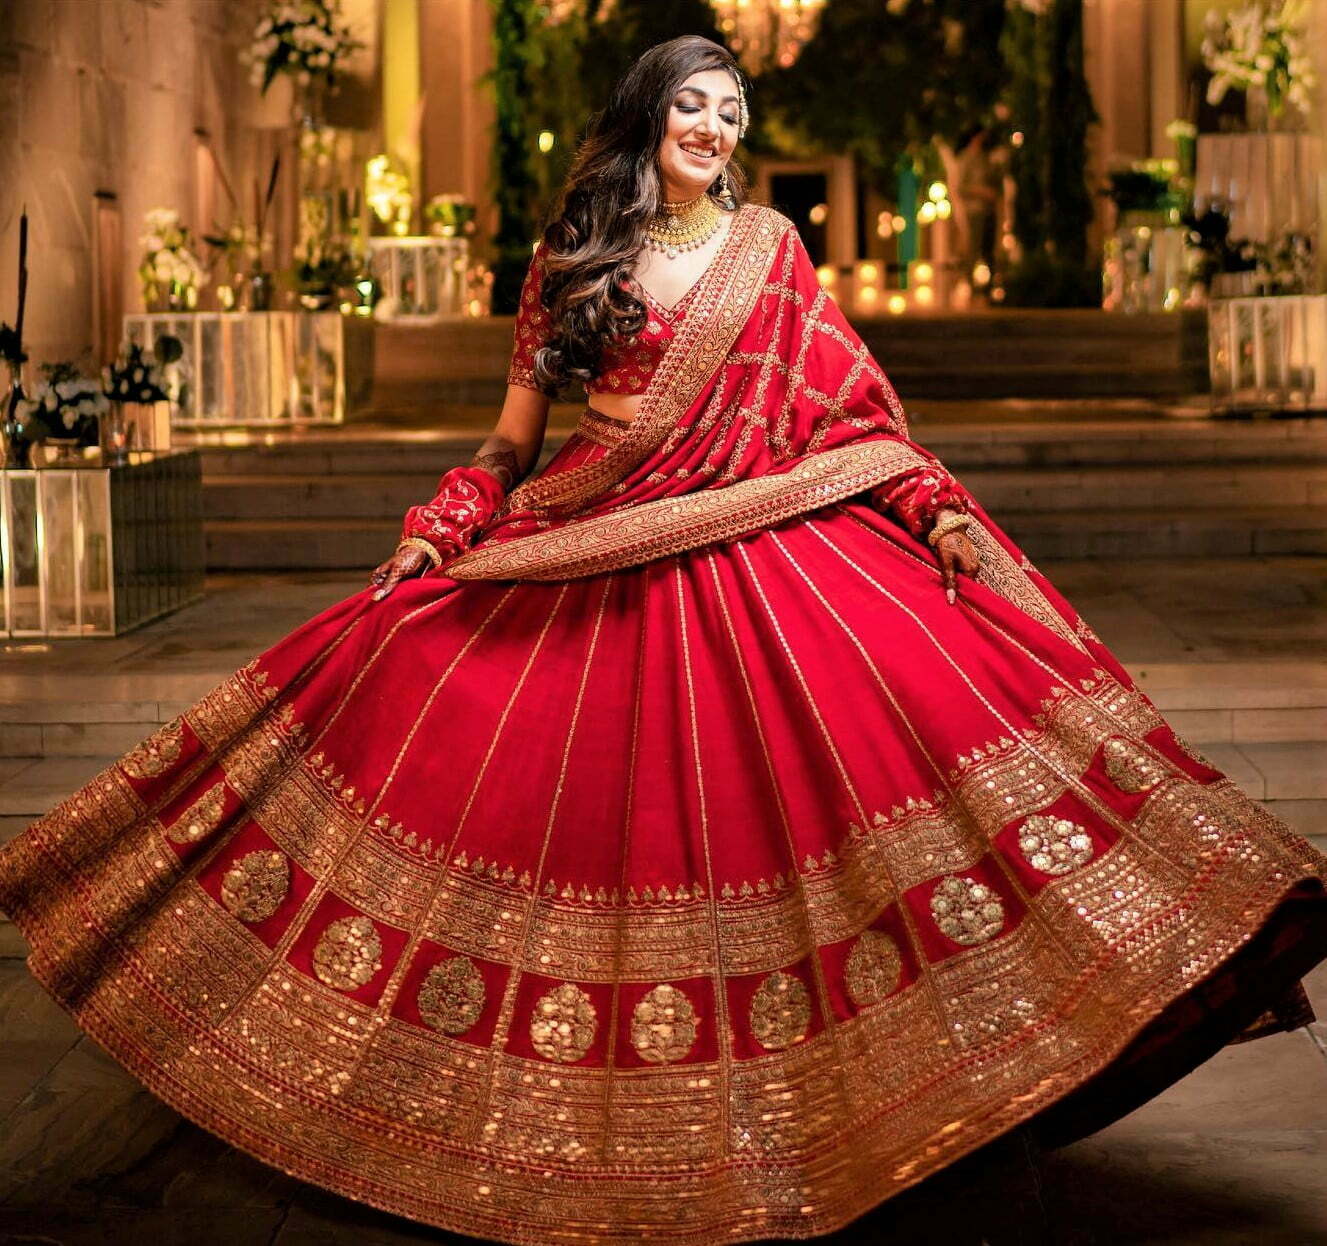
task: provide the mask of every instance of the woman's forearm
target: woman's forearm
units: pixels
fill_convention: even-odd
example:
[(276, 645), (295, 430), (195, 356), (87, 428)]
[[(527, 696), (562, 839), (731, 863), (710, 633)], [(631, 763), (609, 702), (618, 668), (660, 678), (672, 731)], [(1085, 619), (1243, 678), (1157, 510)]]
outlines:
[(489, 473), (501, 484), (505, 492), (509, 492), (528, 475), (538, 456), (538, 448), (527, 443), (521, 444), (496, 431), (484, 441), (470, 464)]

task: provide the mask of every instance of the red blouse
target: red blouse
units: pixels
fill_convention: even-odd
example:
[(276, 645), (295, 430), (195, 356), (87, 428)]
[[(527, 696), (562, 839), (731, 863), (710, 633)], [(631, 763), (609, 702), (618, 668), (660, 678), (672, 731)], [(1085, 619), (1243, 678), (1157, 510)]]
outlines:
[[(674, 336), (677, 324), (685, 317), (692, 296), (701, 283), (699, 279), (673, 308), (665, 309), (645, 292), (647, 323), (634, 338), (604, 351), (599, 376), (585, 385), (586, 393), (640, 394), (646, 390), (650, 378)], [(552, 317), (541, 301), (544, 247), (541, 241), (524, 279), (516, 321), (513, 353), (507, 378), (507, 383), (538, 390), (533, 368), (534, 354), (549, 339)]]

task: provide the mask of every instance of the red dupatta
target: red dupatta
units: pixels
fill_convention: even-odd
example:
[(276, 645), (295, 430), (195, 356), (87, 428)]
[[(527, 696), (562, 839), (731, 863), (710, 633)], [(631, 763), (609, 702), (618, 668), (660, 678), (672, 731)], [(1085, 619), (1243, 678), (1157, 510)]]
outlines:
[[(601, 458), (559, 471), (547, 471), (516, 488), (476, 546), (443, 569), (456, 580), (563, 580), (629, 567), (755, 531), (864, 492), (939, 460), (909, 439), (904, 409), (887, 377), (820, 281), (792, 221), (770, 207), (743, 205), (690, 300), (690, 309), (654, 374), (627, 434)], [(969, 532), (982, 556), (979, 579), (1081, 648), (1081, 641), (1029, 575), (1025, 557), (976, 508)]]
[(855, 494), (935, 459), (906, 438), (904, 410), (887, 378), (817, 279), (815, 269), (791, 221), (771, 208), (749, 204), (740, 209), (714, 259), (699, 280), (687, 316), (651, 379), (629, 433), (601, 459), (560, 472), (546, 472), (515, 489), (479, 544), (445, 569), (456, 579), (563, 579), (620, 568), (742, 534)]

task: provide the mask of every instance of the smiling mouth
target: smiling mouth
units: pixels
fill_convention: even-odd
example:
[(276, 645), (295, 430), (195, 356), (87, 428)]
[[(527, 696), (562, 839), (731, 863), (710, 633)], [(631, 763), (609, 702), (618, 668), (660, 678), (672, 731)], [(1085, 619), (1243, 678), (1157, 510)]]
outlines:
[(679, 144), (682, 150), (695, 158), (703, 160), (714, 159), (717, 155), (717, 148), (698, 145)]

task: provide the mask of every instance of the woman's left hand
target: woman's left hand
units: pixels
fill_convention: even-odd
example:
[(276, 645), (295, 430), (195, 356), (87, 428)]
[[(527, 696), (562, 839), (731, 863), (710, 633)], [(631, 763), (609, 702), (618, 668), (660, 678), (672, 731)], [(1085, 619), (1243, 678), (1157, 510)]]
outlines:
[(943, 581), (948, 602), (952, 605), (956, 603), (958, 573), (975, 576), (981, 562), (975, 546), (963, 530), (956, 530), (939, 537), (935, 548), (940, 561)]

